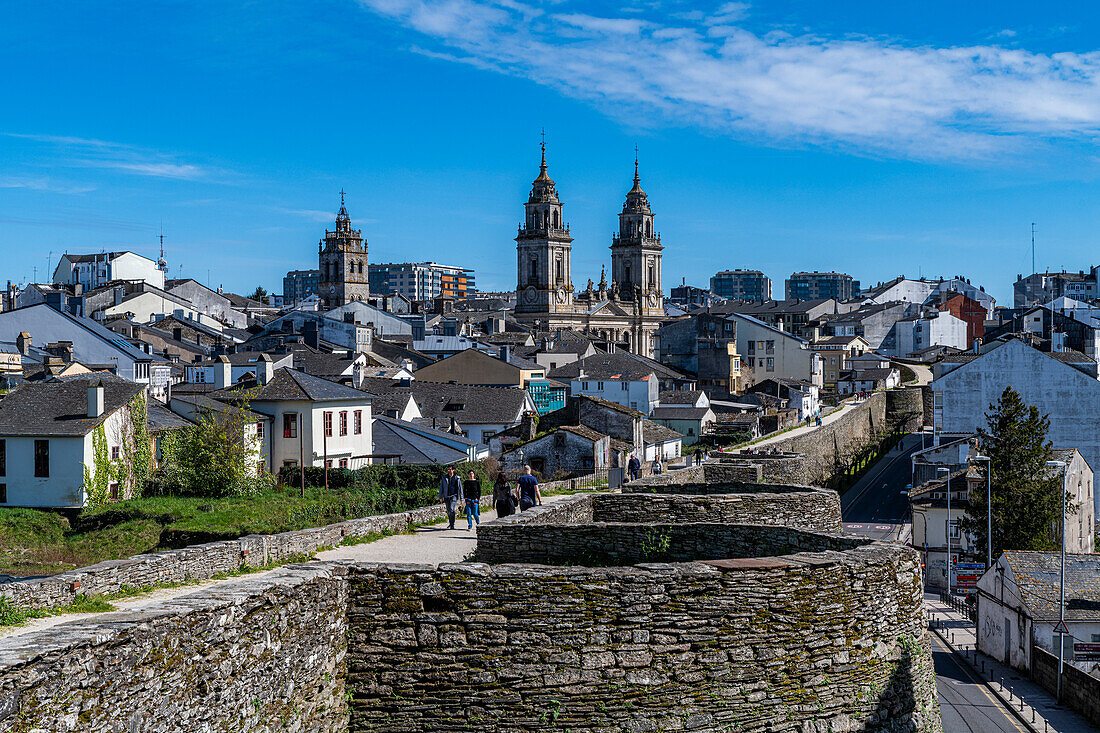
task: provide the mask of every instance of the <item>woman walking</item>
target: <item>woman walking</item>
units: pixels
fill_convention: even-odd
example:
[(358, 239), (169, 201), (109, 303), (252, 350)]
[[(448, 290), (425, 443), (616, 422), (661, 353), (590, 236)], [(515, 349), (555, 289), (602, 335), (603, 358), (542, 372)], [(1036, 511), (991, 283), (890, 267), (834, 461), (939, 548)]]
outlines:
[(504, 517), (509, 516), (515, 513), (516, 501), (515, 497), (510, 485), (505, 477), (503, 472), (501, 472), (494, 483), (493, 496), (494, 505), (496, 509), (498, 517)]
[(468, 525), (467, 530), (471, 529), (475, 523), (479, 524), (480, 520), (481, 483), (472, 469), (468, 474), (468, 478), (463, 483), (463, 489)]

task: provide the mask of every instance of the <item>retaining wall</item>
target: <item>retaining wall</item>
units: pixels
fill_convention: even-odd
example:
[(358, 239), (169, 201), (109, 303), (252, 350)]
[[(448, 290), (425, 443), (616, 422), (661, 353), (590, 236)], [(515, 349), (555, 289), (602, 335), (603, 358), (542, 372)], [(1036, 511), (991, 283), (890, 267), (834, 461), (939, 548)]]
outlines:
[(553, 729), (576, 733), (658, 731), (940, 731), (930, 652), (925, 631), (917, 555), (903, 546), (871, 543), (852, 550), (760, 559), (605, 568), (461, 565), (352, 568), (349, 575), (350, 640), (347, 678), (352, 697), (350, 730), (358, 732), (476, 730), (512, 733)]
[(273, 571), (261, 578), (243, 579), (134, 612), (115, 612), (29, 634), (0, 638), (0, 730), (42, 733), (68, 731), (184, 732), (215, 731), (334, 733), (347, 730), (348, 711), (344, 675), (347, 638), (347, 588), (344, 568), (328, 563), (315, 563)]
[(593, 498), (593, 521), (638, 523), (655, 522), (717, 522), (770, 525), (834, 532), (841, 531), (841, 513), (839, 496), (836, 492), (808, 487), (787, 487), (783, 490), (765, 489), (750, 492), (728, 486), (725, 492), (700, 495), (671, 495), (608, 494)]
[[(1093, 725), (1100, 728), (1100, 678), (1094, 677), (1079, 669), (1071, 663), (1063, 664), (1063, 704), (1080, 714)], [(1031, 655), (1032, 663), (1031, 678), (1053, 695), (1057, 696), (1058, 656), (1036, 645), (1032, 644)]]

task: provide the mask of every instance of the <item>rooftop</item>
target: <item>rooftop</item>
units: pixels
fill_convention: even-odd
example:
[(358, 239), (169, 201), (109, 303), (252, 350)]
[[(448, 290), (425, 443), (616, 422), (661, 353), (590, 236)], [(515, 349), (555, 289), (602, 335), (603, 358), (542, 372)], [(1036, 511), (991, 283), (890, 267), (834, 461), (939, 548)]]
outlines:
[[(13, 436), (84, 436), (146, 389), (143, 385), (116, 378), (110, 375), (96, 374), (25, 384), (0, 400), (0, 435)], [(101, 385), (104, 390), (104, 413), (98, 417), (90, 419), (87, 415), (89, 385)]]

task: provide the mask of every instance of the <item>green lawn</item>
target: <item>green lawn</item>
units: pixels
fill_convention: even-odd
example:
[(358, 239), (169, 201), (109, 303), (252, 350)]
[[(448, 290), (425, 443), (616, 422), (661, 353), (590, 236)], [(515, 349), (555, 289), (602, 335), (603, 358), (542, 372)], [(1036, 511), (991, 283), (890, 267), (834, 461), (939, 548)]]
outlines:
[(130, 500), (83, 512), (71, 522), (59, 513), (29, 509), (0, 509), (0, 573), (20, 576), (53, 574), (111, 559), (118, 559), (151, 551), (256, 534), (269, 534), (329, 524), (353, 518), (400, 511), (434, 502), (433, 489), (401, 494), (381, 493), (375, 490), (307, 488), (305, 499), (296, 487), (282, 487), (257, 495), (216, 499), (193, 497), (155, 497)]

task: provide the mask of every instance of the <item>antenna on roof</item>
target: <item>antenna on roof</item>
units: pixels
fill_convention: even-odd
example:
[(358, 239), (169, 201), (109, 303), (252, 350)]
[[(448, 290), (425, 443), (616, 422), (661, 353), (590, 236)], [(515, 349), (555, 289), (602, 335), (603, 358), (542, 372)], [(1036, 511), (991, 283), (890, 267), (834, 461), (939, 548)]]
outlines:
[(1035, 256), (1035, 231), (1036, 223), (1032, 222), (1031, 225), (1031, 244), (1032, 266), (1032, 271), (1033, 275), (1036, 271)]

